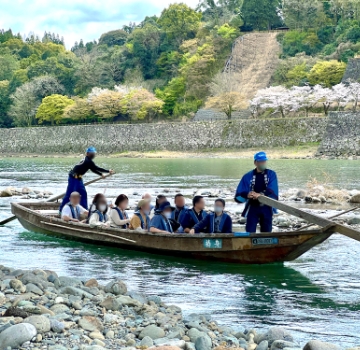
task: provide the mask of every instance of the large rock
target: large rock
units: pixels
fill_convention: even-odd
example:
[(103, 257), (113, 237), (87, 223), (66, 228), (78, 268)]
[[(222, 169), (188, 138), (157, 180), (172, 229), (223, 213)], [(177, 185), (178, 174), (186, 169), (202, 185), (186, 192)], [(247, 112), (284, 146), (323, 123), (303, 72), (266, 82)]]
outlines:
[(112, 281), (108, 283), (105, 287), (105, 292), (107, 293), (111, 293), (117, 295), (123, 295), (127, 293), (127, 289), (126, 285), (123, 281), (119, 280), (115, 280), (117, 281)]
[(99, 321), (96, 317), (90, 316), (84, 316), (78, 321), (79, 326), (85, 330), (90, 331), (90, 332), (98, 330), (98, 331), (102, 331), (104, 327), (103, 326), (100, 320)]
[(121, 307), (121, 303), (113, 296), (110, 296), (106, 298), (100, 303), (100, 306), (105, 308), (107, 310), (117, 311)]
[(54, 319), (51, 319), (50, 322), (51, 326), (51, 330), (56, 333), (60, 333), (64, 331), (65, 329), (65, 324)]
[(0, 197), (12, 197), (13, 195), (13, 191), (12, 193), (11, 189), (7, 188), (9, 189), (5, 189), (0, 192)]
[(37, 335), (37, 331), (35, 327), (31, 324), (27, 323), (23, 323), (15, 325), (8, 328), (0, 333), (0, 349), (6, 349), (7, 347), (14, 348), (18, 348), (25, 342), (29, 341)]
[(211, 350), (212, 344), (210, 337), (201, 336), (197, 338), (195, 342), (195, 346), (196, 350)]
[(268, 350), (268, 341), (265, 340), (261, 342), (257, 345), (256, 350)]
[(131, 306), (142, 306), (142, 303), (137, 300), (134, 299), (128, 296), (121, 296), (115, 299), (122, 305)]
[(360, 203), (360, 194), (355, 194), (355, 195), (351, 197), (350, 202), (351, 203)]
[(9, 284), (11, 288), (18, 292), (24, 293), (26, 290), (26, 288), (20, 280), (14, 279), (12, 280), (10, 280)]
[(339, 346), (329, 343), (316, 340), (311, 340), (304, 346), (303, 350), (340, 350), (341, 348)]
[(204, 332), (199, 330), (195, 328), (191, 328), (188, 332), (188, 336), (190, 337), (191, 342), (196, 343), (197, 338), (202, 337), (207, 337), (211, 341), (210, 337)]
[(254, 341), (258, 344), (265, 340), (268, 341), (269, 346), (271, 347), (274, 341), (278, 340), (282, 340), (290, 342), (293, 342), (293, 338), (291, 334), (286, 330), (284, 328), (278, 327), (272, 327), (274, 328), (270, 328), (268, 332), (264, 334), (260, 335), (256, 335)]
[(64, 304), (55, 304), (49, 309), (56, 314), (59, 314), (64, 312), (68, 312), (70, 310), (68, 306)]
[(143, 346), (150, 347), (154, 345), (153, 339), (148, 336), (146, 336), (141, 340), (140, 345), (141, 346)]
[(42, 296), (44, 294), (42, 290), (38, 287), (32, 283), (28, 283), (26, 286), (26, 292), (31, 293), (32, 293)]
[(282, 340), (277, 340), (272, 343), (271, 350), (282, 350), (288, 348), (292, 349), (299, 348), (299, 346), (295, 343)]
[(54, 283), (56, 288), (65, 287), (78, 287), (82, 286), (82, 282), (78, 279), (64, 276), (61, 276), (57, 278)]
[(154, 340), (160, 338), (164, 338), (165, 336), (165, 331), (161, 328), (154, 325), (149, 325), (142, 330), (139, 336), (139, 339), (142, 339), (146, 337), (147, 336)]
[(49, 332), (51, 328), (50, 321), (46, 316), (39, 315), (35, 315), (27, 318), (23, 321), (26, 323), (32, 324), (36, 329), (38, 333), (44, 333)]

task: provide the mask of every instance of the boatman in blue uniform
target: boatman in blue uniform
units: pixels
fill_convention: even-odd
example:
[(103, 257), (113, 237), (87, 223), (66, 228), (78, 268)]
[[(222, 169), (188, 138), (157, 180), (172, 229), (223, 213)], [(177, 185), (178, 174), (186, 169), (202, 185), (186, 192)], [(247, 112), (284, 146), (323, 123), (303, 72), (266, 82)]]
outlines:
[(80, 193), (81, 199), (80, 205), (87, 210), (88, 208), (87, 192), (83, 183), (83, 177), (89, 170), (96, 174), (100, 176), (105, 177), (104, 173), (108, 173), (112, 174), (115, 172), (112, 170), (107, 170), (99, 167), (94, 163), (94, 159), (96, 155), (96, 149), (93, 147), (89, 147), (86, 151), (85, 158), (80, 161), (69, 173), (68, 184), (67, 190), (64, 198), (60, 207), (61, 212), (63, 208), (70, 200), (71, 193), (76, 192)]
[(260, 223), (260, 228), (261, 232), (271, 232), (272, 230), (273, 208), (262, 204), (258, 200), (259, 196), (263, 195), (273, 199), (278, 200), (278, 182), (276, 172), (266, 168), (268, 159), (265, 152), (259, 152), (254, 155), (254, 163), (256, 168), (243, 176), (237, 188), (235, 196), (235, 201), (239, 203), (246, 203), (244, 211), (242, 215), (247, 218), (246, 227), (246, 231), (252, 233), (256, 233), (257, 224)]

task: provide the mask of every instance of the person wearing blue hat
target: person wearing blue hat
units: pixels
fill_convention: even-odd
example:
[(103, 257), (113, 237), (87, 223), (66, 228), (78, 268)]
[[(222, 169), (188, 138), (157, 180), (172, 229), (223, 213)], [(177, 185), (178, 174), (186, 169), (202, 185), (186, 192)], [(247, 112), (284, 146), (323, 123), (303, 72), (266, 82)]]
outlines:
[(172, 213), (175, 209), (176, 208), (172, 207), (168, 201), (165, 201), (160, 204), (158, 208), (155, 212), (155, 214), (151, 220), (150, 225), (150, 232), (155, 233), (172, 233), (174, 232), (171, 224), (170, 218), (171, 220)]
[(254, 155), (255, 168), (243, 176), (237, 188), (235, 196), (235, 201), (238, 203), (246, 203), (245, 208), (242, 215), (247, 218), (246, 227), (246, 231), (252, 233), (256, 233), (257, 224), (260, 223), (260, 228), (261, 232), (271, 232), (272, 228), (273, 208), (262, 204), (258, 201), (258, 197), (262, 195), (267, 196), (278, 201), (278, 182), (276, 172), (267, 168), (267, 163), (268, 159), (265, 152), (259, 152)]
[(89, 147), (86, 151), (85, 157), (76, 165), (73, 168), (69, 173), (67, 190), (60, 207), (60, 211), (62, 211), (63, 207), (69, 202), (71, 193), (77, 192), (81, 195), (81, 200), (80, 205), (87, 210), (88, 208), (87, 192), (83, 183), (83, 177), (89, 170), (98, 175), (104, 177), (104, 173), (108, 173), (112, 174), (115, 172), (112, 170), (107, 170), (97, 166), (94, 162), (95, 157), (97, 152), (95, 147)]

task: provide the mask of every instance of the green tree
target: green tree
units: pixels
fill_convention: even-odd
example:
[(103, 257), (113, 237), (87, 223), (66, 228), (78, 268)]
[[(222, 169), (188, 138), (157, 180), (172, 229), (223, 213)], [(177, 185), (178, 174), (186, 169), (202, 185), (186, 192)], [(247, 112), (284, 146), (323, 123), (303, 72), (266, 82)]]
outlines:
[(323, 9), (322, 0), (284, 0), (283, 3), (283, 7), (282, 7), (285, 23), (288, 26), (292, 29), (299, 29), (303, 28), (307, 29), (316, 27), (318, 23), (322, 18), (324, 14)]
[(102, 34), (99, 40), (99, 45), (105, 44), (105, 45), (109, 46), (113, 46), (117, 45), (121, 46), (125, 44), (126, 41), (129, 34), (120, 28), (119, 30), (115, 30)]
[(275, 27), (281, 26), (281, 19), (278, 13), (280, 6), (280, 0), (244, 0), (241, 12), (242, 18), (244, 22), (244, 26), (248, 29), (266, 30)]
[(35, 120), (36, 111), (41, 102), (44, 97), (54, 94), (64, 93), (64, 87), (59, 83), (55, 77), (49, 76), (45, 76), (43, 77), (38, 77), (30, 81), (25, 83), (16, 89), (16, 91), (10, 96), (13, 102), (10, 108), (9, 115), (13, 117), (16, 126), (31, 126)]
[(3, 80), (11, 80), (15, 71), (19, 68), (19, 63), (14, 56), (10, 55), (2, 55), (4, 56), (0, 56), (0, 81)]
[(138, 28), (133, 31), (131, 35), (132, 51), (133, 56), (135, 59), (134, 63), (138, 63), (141, 67), (142, 72), (145, 79), (150, 79), (154, 77), (156, 73), (156, 62), (159, 58), (161, 38), (161, 30), (155, 25), (148, 23), (142, 28)]
[(74, 101), (66, 96), (56, 94), (45, 97), (40, 105), (37, 110), (36, 117), (40, 125), (44, 122), (50, 122), (51, 125), (58, 124), (63, 120), (64, 110), (65, 112), (66, 107), (73, 105)]
[(8, 114), (9, 107), (11, 102), (10, 98), (9, 81), (5, 80), (4, 81), (0, 81), (0, 127), (10, 127), (12, 124), (12, 120)]
[(123, 112), (130, 115), (131, 119), (146, 120), (149, 122), (162, 112), (162, 108), (164, 104), (164, 102), (157, 98), (156, 98), (154, 94), (145, 89), (137, 89), (139, 90), (134, 90), (129, 93), (124, 97), (123, 106)]
[(75, 103), (70, 105), (65, 108), (63, 118), (71, 122), (86, 122), (95, 119), (94, 114), (94, 112), (91, 105), (87, 99), (77, 97), (73, 99)]
[(172, 115), (177, 103), (180, 101), (184, 101), (184, 96), (186, 89), (186, 83), (184, 77), (176, 77), (171, 80), (164, 89), (156, 89), (156, 97), (164, 101), (163, 112), (168, 115)]
[(199, 12), (195, 11), (183, 3), (178, 4), (171, 4), (167, 9), (163, 10), (158, 22), (160, 26), (165, 32), (169, 40), (174, 40), (179, 47), (182, 41), (191, 38), (195, 37), (197, 31), (199, 27), (202, 14)]
[(331, 61), (321, 61), (315, 64), (311, 70), (308, 76), (309, 81), (311, 85), (315, 85), (319, 84), (328, 87), (330, 87), (340, 83), (343, 76), (345, 72), (346, 66), (345, 62), (340, 62), (333, 60)]

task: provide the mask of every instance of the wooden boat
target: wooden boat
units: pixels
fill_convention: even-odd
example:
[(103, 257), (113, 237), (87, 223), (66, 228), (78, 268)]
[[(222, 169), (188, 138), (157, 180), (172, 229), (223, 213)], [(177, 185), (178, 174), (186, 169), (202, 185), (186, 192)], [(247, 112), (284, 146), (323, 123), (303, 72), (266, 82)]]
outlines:
[(335, 225), (328, 225), (323, 229), (300, 231), (253, 234), (245, 233), (188, 235), (184, 234), (154, 234), (146, 232), (108, 228), (92, 228), (88, 225), (79, 223), (67, 223), (59, 219), (57, 212), (59, 204), (46, 202), (36, 203), (14, 203), (12, 205), (12, 212), (18, 219), (24, 228), (31, 231), (71, 239), (79, 240), (99, 245), (109, 245), (127, 249), (166, 255), (244, 264), (262, 264), (289, 261), (297, 258), (315, 246), (323, 242), (335, 232)]

